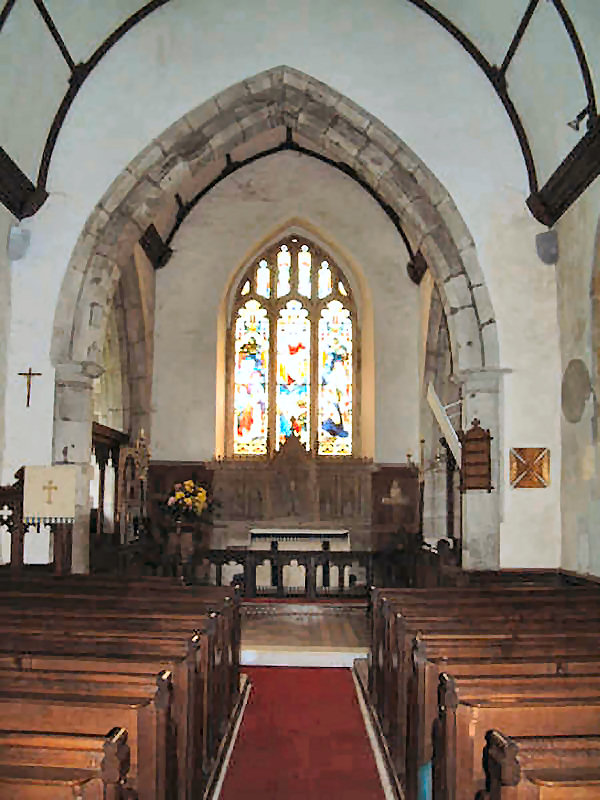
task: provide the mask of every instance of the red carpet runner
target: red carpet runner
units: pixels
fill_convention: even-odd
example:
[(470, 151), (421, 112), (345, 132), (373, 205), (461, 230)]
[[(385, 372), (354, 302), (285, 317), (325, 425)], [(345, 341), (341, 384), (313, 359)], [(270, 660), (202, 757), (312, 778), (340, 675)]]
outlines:
[(383, 792), (360, 710), (350, 670), (342, 668), (314, 668), (244, 667), (252, 683), (252, 690), (226, 775), (220, 800), (356, 800), (383, 800)]

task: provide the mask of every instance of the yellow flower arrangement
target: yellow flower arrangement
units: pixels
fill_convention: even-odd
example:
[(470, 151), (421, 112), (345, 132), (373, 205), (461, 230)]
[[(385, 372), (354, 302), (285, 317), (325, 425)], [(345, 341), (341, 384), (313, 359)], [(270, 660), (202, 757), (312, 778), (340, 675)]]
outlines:
[(197, 517), (201, 516), (206, 512), (212, 511), (213, 504), (210, 500), (207, 488), (190, 479), (180, 483), (176, 483), (165, 504), (166, 510), (179, 519), (186, 517)]

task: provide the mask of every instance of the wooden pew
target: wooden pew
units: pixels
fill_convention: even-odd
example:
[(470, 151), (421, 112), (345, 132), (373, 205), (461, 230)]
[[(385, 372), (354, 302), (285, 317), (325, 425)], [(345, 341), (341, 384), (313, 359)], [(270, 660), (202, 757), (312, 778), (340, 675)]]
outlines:
[(17, 800), (58, 800), (79, 797), (83, 800), (125, 800), (125, 786), (129, 769), (130, 754), (127, 729), (114, 727), (104, 736), (82, 735), (0, 730), (0, 796)]
[[(374, 611), (373, 629), (374, 647), (372, 657), (370, 681), (371, 692), (400, 780), (404, 781), (407, 757), (406, 749), (407, 681), (412, 673), (409, 640), (421, 629), (436, 631), (441, 640), (458, 647), (469, 656), (513, 656), (525, 646), (535, 645), (530, 655), (544, 655), (547, 661), (557, 646), (561, 655), (582, 655), (598, 644), (600, 638), (593, 629), (594, 607), (598, 607), (599, 592), (589, 589), (560, 591), (537, 587), (533, 590), (511, 587), (497, 591), (435, 590), (429, 593), (402, 590), (390, 593), (382, 591), (374, 591), (374, 608), (380, 607), (379, 619)], [(567, 629), (569, 633), (556, 638), (556, 634), (549, 635), (543, 631), (551, 622), (553, 629)], [(464, 622), (465, 617), (478, 618), (477, 622)], [(566, 609), (562, 607), (565, 600), (570, 601)], [(484, 644), (488, 651), (478, 652)], [(533, 615), (534, 622), (525, 621)]]
[(0, 635), (0, 650), (7, 654), (11, 654), (19, 668), (25, 667), (57, 670), (70, 668), (72, 672), (111, 670), (120, 672), (155, 673), (157, 667), (170, 670), (172, 677), (174, 735), (176, 739), (177, 784), (182, 797), (191, 797), (198, 786), (203, 786), (213, 761), (208, 750), (208, 741), (212, 727), (206, 704), (206, 665), (211, 657), (206, 636), (199, 632), (187, 640), (128, 635), (124, 637), (110, 635), (94, 636), (30, 633)]
[[(454, 628), (448, 633), (444, 625), (420, 631), (423, 640), (437, 644), (441, 652), (446, 648), (451, 652), (462, 652), (466, 656), (479, 658), (482, 654), (509, 657), (521, 656), (524, 647), (528, 649), (527, 656), (543, 654), (549, 659), (554, 652), (558, 655), (579, 655), (592, 653), (600, 642), (600, 631), (577, 631), (546, 633), (543, 625), (522, 626), (518, 631), (510, 628), (500, 633), (490, 633), (484, 620), (479, 630), (473, 631), (473, 626), (465, 625), (458, 634)], [(388, 705), (386, 710), (387, 726), (385, 733), (394, 756), (394, 765), (400, 778), (404, 779), (407, 754), (407, 729), (409, 678), (412, 674), (409, 643), (420, 630), (414, 625), (398, 631), (398, 666), (391, 685), (386, 692)]]
[[(134, 604), (132, 611), (116, 612), (102, 612), (96, 607), (89, 608), (79, 606), (77, 611), (58, 611), (54, 608), (35, 609), (5, 608), (3, 617), (0, 621), (0, 632), (14, 630), (42, 633), (50, 623), (56, 631), (73, 634), (80, 630), (91, 634), (110, 633), (115, 636), (129, 636), (144, 630), (147, 636), (157, 636), (179, 640), (187, 637), (206, 622), (207, 616), (196, 612), (185, 614), (175, 611), (172, 615), (156, 614), (152, 612), (136, 613)], [(232, 686), (234, 679), (239, 683), (239, 669), (233, 656), (233, 647), (230, 632), (230, 621), (218, 612), (211, 611), (207, 617), (215, 622), (215, 630), (211, 646), (213, 654), (208, 667), (212, 671), (206, 676), (208, 709), (213, 718), (219, 722), (219, 728), (222, 735), (237, 699)]]
[[(388, 733), (385, 717), (385, 708), (390, 706), (389, 692), (394, 693), (397, 682), (397, 672), (403, 670), (410, 657), (410, 649), (402, 648), (402, 641), (396, 628), (400, 625), (407, 633), (412, 628), (413, 634), (426, 624), (430, 627), (435, 620), (442, 626), (453, 629), (473, 627), (470, 620), (473, 616), (488, 620), (490, 624), (511, 622), (525, 624), (527, 618), (535, 616), (534, 624), (541, 624), (545, 621), (568, 626), (569, 630), (588, 627), (593, 616), (597, 617), (600, 626), (600, 593), (594, 593), (592, 598), (586, 590), (583, 597), (573, 599), (569, 595), (569, 608), (563, 610), (561, 604), (562, 596), (556, 596), (556, 591), (538, 593), (531, 599), (529, 591), (525, 594), (511, 590), (508, 596), (492, 593), (486, 597), (476, 592), (465, 598), (452, 598), (452, 604), (446, 597), (446, 590), (441, 590), (444, 604), (440, 606), (439, 592), (433, 608), (431, 598), (415, 603), (415, 598), (388, 601), (383, 609), (384, 631), (380, 623), (374, 623), (375, 627), (371, 671), (370, 689), (373, 704), (384, 721), (384, 731)], [(431, 614), (432, 610), (437, 614), (434, 618)]]
[(424, 617), (426, 609), (441, 612), (447, 619), (453, 611), (463, 617), (470, 618), (474, 614), (480, 615), (494, 609), (505, 617), (509, 615), (516, 620), (536, 607), (537, 613), (547, 619), (551, 611), (544, 612), (544, 608), (556, 608), (567, 602), (571, 608), (600, 612), (600, 594), (595, 587), (585, 587), (560, 590), (550, 587), (539, 587), (510, 586), (497, 588), (476, 589), (400, 590), (376, 589), (372, 591), (372, 633), (369, 687), (372, 702), (381, 716), (386, 702), (385, 691), (389, 676), (396, 667), (394, 649), (396, 640), (395, 625), (398, 613), (408, 616)]
[(49, 587), (49, 582), (40, 580), (31, 592), (25, 588), (17, 592), (14, 581), (7, 581), (3, 595), (4, 606), (12, 617), (56, 616), (56, 611), (61, 610), (61, 618), (72, 616), (79, 618), (81, 610), (102, 611), (105, 617), (123, 616), (123, 604), (126, 597), (127, 607), (146, 617), (164, 620), (163, 630), (173, 626), (174, 616), (189, 618), (192, 630), (194, 616), (202, 610), (218, 614), (214, 658), (217, 668), (213, 701), (217, 707), (223, 707), (223, 713), (212, 713), (219, 721), (219, 735), (223, 735), (234, 707), (238, 699), (239, 685), (239, 656), (240, 636), (239, 601), (227, 588), (203, 587), (192, 587), (193, 595), (179, 584), (173, 584), (169, 579), (165, 582), (171, 592), (167, 600), (161, 590), (161, 605), (168, 605), (169, 612), (154, 613), (157, 606), (156, 594), (154, 585), (163, 581), (153, 581), (150, 590), (143, 584), (128, 585), (124, 596), (118, 581), (102, 582), (112, 588), (118, 587), (119, 593), (106, 594), (92, 583), (91, 588), (82, 582), (64, 578), (50, 581), (52, 585), (60, 586), (62, 592), (58, 597)]
[[(239, 599), (226, 589), (211, 587), (193, 587), (193, 594), (183, 591), (185, 587), (174, 585), (167, 598), (162, 590), (159, 603), (170, 610), (161, 612), (158, 616), (168, 620), (178, 613), (193, 616), (195, 612), (219, 614), (216, 637), (218, 648), (214, 656), (218, 667), (218, 688), (229, 717), (238, 699), (239, 683), (240, 618), (239, 613)], [(156, 591), (136, 588), (121, 594), (108, 595), (94, 587), (87, 589), (79, 582), (75, 589), (71, 588), (71, 581), (61, 579), (54, 582), (63, 590), (58, 597), (43, 581), (39, 582), (38, 591), (17, 590), (14, 584), (2, 594), (3, 608), (26, 614), (25, 605), (31, 614), (48, 615), (60, 610), (68, 614), (86, 609), (103, 610), (108, 616), (112, 611), (121, 616), (124, 612), (124, 604), (144, 615), (152, 615), (158, 606)], [(223, 733), (227, 722), (220, 724)], [(111, 585), (113, 589), (118, 585), (113, 581)]]
[[(101, 669), (127, 668), (152, 670), (159, 666), (173, 669), (173, 684), (178, 721), (178, 750), (186, 740), (186, 752), (177, 761), (184, 774), (201, 772), (200, 783), (194, 776), (193, 785), (200, 786), (211, 766), (239, 690), (239, 602), (230, 589), (209, 587), (182, 587), (179, 581), (161, 579), (150, 582), (103, 580), (91, 585), (78, 578), (36, 580), (21, 587), (16, 580), (0, 580), (0, 596), (7, 612), (2, 625), (2, 663), (16, 663), (21, 669), (29, 658), (29, 666), (59, 668), (98, 670), (98, 657), (104, 660)], [(195, 682), (198, 688), (187, 700), (185, 673), (157, 643), (179, 644), (204, 619), (204, 629), (196, 638), (202, 657), (186, 680), (190, 686)], [(210, 647), (205, 646), (207, 620), (198, 610), (208, 611), (214, 628)], [(61, 634), (53, 639), (46, 633), (50, 619), (54, 636), (58, 624)], [(124, 658), (123, 642), (129, 648), (127, 665), (117, 663)], [(87, 634), (93, 635), (93, 647), (83, 643)], [(156, 614), (157, 598), (166, 611)], [(159, 665), (153, 653), (165, 657)], [(139, 628), (148, 630), (148, 635), (140, 636)], [(201, 758), (195, 759), (196, 749), (201, 752)]]
[(596, 735), (600, 727), (600, 709), (599, 676), (586, 676), (585, 681), (579, 676), (547, 676), (528, 679), (524, 676), (456, 679), (444, 672), (440, 677), (438, 720), (435, 733), (435, 754), (433, 775), (435, 800), (472, 800), (476, 793), (486, 788), (481, 758), (485, 742), (485, 733), (493, 728), (508, 730), (515, 736)]
[(152, 637), (181, 641), (196, 629), (210, 620), (214, 623), (214, 634), (207, 634), (211, 640), (202, 669), (203, 693), (200, 713), (206, 717), (204, 725), (207, 730), (204, 743), (206, 761), (215, 755), (220, 740), (224, 734), (238, 696), (232, 692), (232, 675), (237, 678), (238, 672), (232, 656), (233, 649), (228, 634), (229, 629), (218, 612), (211, 612), (208, 617), (199, 615), (197, 611), (187, 614), (179, 614), (175, 610), (172, 616), (111, 612), (107, 614), (94, 607), (92, 611), (80, 607), (77, 612), (63, 612), (57, 613), (55, 609), (31, 610), (24, 612), (19, 609), (8, 609), (0, 623), (0, 636), (8, 635), (15, 630), (41, 634), (48, 628), (44, 616), (52, 617), (53, 629), (63, 634), (75, 637), (78, 632), (85, 631), (87, 635), (110, 635), (130, 639), (145, 628), (145, 638)]
[(569, 658), (564, 658), (544, 645), (541, 651), (536, 647), (521, 647), (518, 655), (508, 656), (497, 654), (486, 655), (485, 645), (481, 647), (478, 653), (467, 658), (463, 647), (450, 648), (446, 642), (440, 646), (433, 640), (426, 642), (418, 635), (413, 643), (412, 662), (412, 674), (409, 680), (407, 694), (407, 724), (408, 736), (406, 762), (406, 792), (408, 798), (417, 797), (419, 774), (427, 773), (433, 760), (433, 728), (438, 715), (438, 691), (439, 677), (442, 672), (447, 672), (458, 678), (473, 676), (498, 677), (509, 675), (572, 675), (600, 674), (600, 656), (587, 653), (574, 654)]
[(112, 727), (122, 727), (115, 722), (121, 720), (128, 732), (131, 749), (131, 781), (141, 800), (167, 800), (167, 754), (171, 751), (169, 721), (170, 673), (162, 673), (158, 685), (153, 687), (124, 685), (118, 690), (118, 684), (113, 685), (108, 693), (105, 686), (102, 690), (95, 686), (91, 690), (75, 681), (70, 689), (62, 691), (55, 687), (47, 689), (43, 682), (29, 684), (26, 690), (0, 688), (0, 718), (4, 726), (13, 730), (21, 729), (51, 733), (67, 730), (71, 733), (96, 735), (108, 725)]
[(495, 729), (486, 732), (486, 743), (483, 756), (483, 762), (486, 774), (486, 790), (485, 797), (489, 800), (541, 800), (545, 798), (556, 800), (591, 800), (600, 796), (600, 736), (556, 736), (508, 737)]

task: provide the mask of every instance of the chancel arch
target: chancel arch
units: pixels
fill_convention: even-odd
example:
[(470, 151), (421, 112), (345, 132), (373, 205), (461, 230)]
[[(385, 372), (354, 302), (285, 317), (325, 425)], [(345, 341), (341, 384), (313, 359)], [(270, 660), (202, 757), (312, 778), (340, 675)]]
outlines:
[[(52, 351), (59, 384), (79, 374), (88, 353), (100, 352), (103, 327), (88, 323), (90, 303), (97, 303), (101, 312), (109, 305), (120, 277), (132, 271), (132, 255), (147, 225), (156, 223), (160, 235), (167, 237), (176, 219), (178, 203), (186, 202), (213, 181), (228, 158), (257, 154), (291, 138), (340, 165), (351, 165), (356, 174), (399, 218), (414, 252), (421, 252), (438, 285), (447, 320), (455, 370), (469, 385), (470, 404), (465, 413), (483, 415), (496, 432), (499, 425), (498, 402), (489, 403), (490, 395), (498, 396), (498, 345), (492, 308), (471, 237), (451, 197), (417, 156), (393, 133), (356, 104), (315, 79), (287, 67), (279, 67), (243, 81), (182, 118), (138, 156), (114, 182), (90, 216), (71, 258), (59, 300)], [(497, 564), (498, 501), (495, 495), (483, 504), (497, 506), (489, 524), (494, 526), (496, 545), (474, 551), (473, 565)], [(55, 458), (58, 454), (68, 421), (58, 416), (55, 422)], [(81, 453), (76, 454), (78, 463), (88, 463), (82, 428)], [(399, 247), (398, 272), (403, 272), (407, 257)], [(77, 399), (85, 405), (89, 401), (84, 390)], [(80, 420), (91, 419), (89, 412), (80, 414)], [(144, 386), (146, 372), (135, 385)]]

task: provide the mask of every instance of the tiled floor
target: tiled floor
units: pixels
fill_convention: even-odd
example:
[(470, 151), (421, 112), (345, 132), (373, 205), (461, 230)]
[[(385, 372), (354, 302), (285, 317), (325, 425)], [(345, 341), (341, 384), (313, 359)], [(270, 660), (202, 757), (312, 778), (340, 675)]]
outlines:
[(242, 608), (242, 664), (301, 666), (351, 666), (353, 659), (367, 654), (369, 641), (369, 634), (365, 607), (337, 605), (320, 605), (311, 607), (305, 604), (291, 605), (252, 605)]

